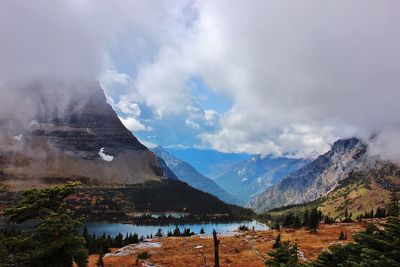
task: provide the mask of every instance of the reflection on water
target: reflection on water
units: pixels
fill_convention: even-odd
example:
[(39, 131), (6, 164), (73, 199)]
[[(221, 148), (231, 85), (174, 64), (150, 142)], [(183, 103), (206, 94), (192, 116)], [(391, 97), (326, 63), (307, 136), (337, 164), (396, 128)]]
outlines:
[[(154, 235), (157, 233), (158, 229), (162, 229), (165, 236), (168, 231), (173, 231), (177, 225), (148, 226), (131, 224), (113, 223), (97, 223), (86, 223), (86, 225), (90, 234), (94, 233), (98, 236), (104, 233), (107, 235), (114, 236), (118, 235), (118, 233), (124, 234), (132, 234), (136, 233), (140, 236)], [(182, 232), (184, 228), (188, 228), (195, 233), (198, 234), (203, 227), (205, 234), (211, 234), (213, 229), (214, 229), (219, 233), (231, 231), (235, 231), (241, 225), (246, 225), (249, 229), (262, 230), (268, 230), (269, 228), (265, 225), (254, 220), (252, 221), (248, 221), (225, 223), (210, 223), (188, 224), (183, 224), (178, 226)]]

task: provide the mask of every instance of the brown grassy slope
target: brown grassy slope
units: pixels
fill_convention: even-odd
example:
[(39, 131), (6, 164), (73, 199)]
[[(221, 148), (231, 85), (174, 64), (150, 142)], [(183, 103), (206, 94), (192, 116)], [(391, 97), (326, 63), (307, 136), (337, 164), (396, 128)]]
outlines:
[[(204, 261), (201, 252), (206, 256), (208, 265), (213, 266), (213, 242), (211, 237), (206, 238), (198, 236), (194, 236), (189, 238), (179, 237), (159, 238), (152, 241), (162, 243), (162, 248), (140, 249), (133, 250), (129, 255), (123, 256), (113, 256), (104, 258), (105, 266), (110, 267), (146, 266), (146, 264), (152, 264), (156, 266), (204, 266)], [(246, 266), (262, 267), (267, 258), (267, 254), (271, 249), (278, 232), (270, 230), (271, 231), (255, 231), (243, 232), (237, 236), (229, 237), (220, 236), (220, 260), (221, 266), (235, 266), (239, 267)], [(351, 236), (364, 227), (365, 222), (359, 222), (357, 223), (339, 223), (331, 225), (321, 225), (316, 235), (312, 234), (308, 231), (304, 229), (294, 231), (286, 229), (281, 231), (283, 241), (287, 240), (297, 244), (301, 253), (305, 256), (301, 260), (306, 260), (313, 259), (323, 250), (332, 244), (349, 242)], [(147, 260), (137, 261), (137, 255), (145, 250), (152, 256)], [(347, 241), (338, 241), (339, 233), (343, 230), (349, 237)], [(89, 265), (94, 267), (99, 255), (91, 255)], [(200, 248), (195, 248), (198, 246), (203, 246)]]
[(324, 214), (328, 214), (336, 219), (343, 218), (346, 208), (353, 214), (352, 219), (357, 218), (356, 217), (372, 210), (372, 208), (375, 212), (378, 207), (385, 208), (390, 201), (392, 191), (398, 196), (400, 187), (400, 168), (393, 164), (383, 164), (378, 168), (366, 173), (355, 173), (350, 175), (347, 179), (343, 180), (337, 188), (326, 195), (322, 200), (319, 206)]

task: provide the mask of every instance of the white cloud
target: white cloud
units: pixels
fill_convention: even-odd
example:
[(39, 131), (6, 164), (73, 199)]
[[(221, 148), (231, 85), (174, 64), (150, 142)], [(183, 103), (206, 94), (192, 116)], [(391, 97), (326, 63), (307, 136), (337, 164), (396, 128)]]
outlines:
[(127, 129), (133, 132), (140, 131), (145, 131), (146, 129), (146, 128), (137, 118), (133, 117), (123, 118), (124, 117), (119, 117), (121, 121)]
[(141, 131), (147, 129), (140, 121), (140, 104), (150, 108), (159, 119), (172, 114), (185, 117), (190, 127), (202, 129), (201, 115), (205, 123), (210, 122), (212, 111), (201, 112), (186, 110), (193, 102), (188, 83), (193, 76), (200, 77), (211, 89), (228, 96), (232, 101), (232, 108), (214, 121), (219, 130), (201, 133), (202, 146), (210, 146), (218, 150), (301, 155), (309, 155), (324, 152), (335, 139), (355, 135), (368, 139), (372, 134), (377, 133), (376, 150), (387, 151), (392, 156), (400, 153), (390, 148), (397, 147), (400, 109), (400, 73), (400, 36), (399, 19), (400, 2), (387, 0), (377, 1), (340, 0), (334, 1), (277, 1), (202, 0), (184, 1), (103, 1), (99, 0), (69, 1), (40, 0), (21, 3), (5, 0), (0, 2), (0, 59), (0, 84), (8, 80), (41, 76), (54, 76), (68, 79), (79, 77), (96, 77), (102, 72), (100, 81), (107, 94), (109, 103), (123, 112), (123, 122), (130, 130)]
[(153, 149), (151, 148), (156, 148), (158, 145), (152, 142), (143, 140), (144, 139), (138, 139), (140, 143), (141, 143), (147, 147), (148, 148)]
[(190, 119), (185, 119), (185, 124), (193, 128), (194, 129), (200, 129), (200, 125), (192, 120)]
[(138, 117), (141, 115), (141, 111), (139, 105), (136, 103), (132, 102), (132, 101), (125, 98), (122, 98), (118, 103), (117, 105), (116, 105), (119, 110), (123, 113), (137, 117)]
[(362, 3), (362, 13), (359, 1), (271, 1), (257, 2), (229, 1), (198, 1), (195, 6), (197, 11), (197, 19), (190, 28), (185, 28), (182, 34), (171, 34), (153, 63), (141, 68), (135, 82), (140, 89), (148, 88), (151, 96), (157, 88), (163, 88), (163, 95), (170, 93), (164, 103), (175, 108), (184, 103), (183, 84), (192, 74), (197, 74), (212, 88), (223, 92), (232, 98), (233, 105), (230, 111), (222, 115), (219, 131), (203, 133), (201, 137), (205, 144), (219, 150), (307, 155), (324, 152), (335, 139), (355, 135), (366, 138), (386, 125), (400, 125), (399, 113), (400, 85), (399, 77), (400, 61), (398, 50), (400, 44), (399, 3), (391, 1), (376, 2), (366, 1)]
[(204, 119), (208, 125), (215, 125), (219, 119), (221, 117), (219, 113), (212, 109), (208, 109), (210, 110), (204, 110)]

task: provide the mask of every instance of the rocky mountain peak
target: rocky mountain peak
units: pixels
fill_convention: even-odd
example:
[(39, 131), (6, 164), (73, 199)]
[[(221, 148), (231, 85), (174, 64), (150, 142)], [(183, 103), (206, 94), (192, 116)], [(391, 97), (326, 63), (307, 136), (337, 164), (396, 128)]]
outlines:
[(362, 147), (366, 149), (366, 145), (359, 139), (354, 137), (352, 138), (344, 139), (340, 139), (334, 142), (330, 150), (336, 153), (344, 153), (356, 148), (357, 147)]
[(15, 187), (15, 177), (27, 188), (32, 181), (37, 184), (56, 183), (61, 180), (78, 179), (90, 184), (105, 185), (132, 184), (149, 180), (159, 180), (163, 173), (156, 156), (137, 140), (133, 135), (121, 122), (112, 108), (107, 102), (103, 91), (97, 82), (88, 82), (66, 83), (51, 81), (14, 86), (9, 84), (5, 85), (16, 90), (6, 90), (12, 102), (21, 99), (18, 105), (8, 105), (2, 107), (0, 115), (0, 141), (2, 145), (0, 151), (4, 161), (0, 163), (1, 170), (11, 178), (7, 186)]
[(372, 160), (368, 155), (367, 150), (367, 145), (357, 138), (350, 138), (336, 141), (332, 146), (330, 151), (320, 156), (315, 160), (304, 166), (297, 171), (290, 174), (278, 183), (273, 186), (250, 201), (247, 206), (258, 211), (263, 211), (277, 207), (293, 204), (299, 204), (315, 200), (326, 194), (337, 186), (339, 181), (347, 177), (349, 173), (355, 170), (369, 168)]

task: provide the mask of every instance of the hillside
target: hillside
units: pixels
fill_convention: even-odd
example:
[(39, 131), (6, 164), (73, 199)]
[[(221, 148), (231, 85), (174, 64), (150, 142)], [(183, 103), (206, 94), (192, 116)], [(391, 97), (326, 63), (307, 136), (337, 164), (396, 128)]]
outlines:
[(241, 162), (236, 164), (226, 172), (215, 179), (215, 182), (225, 190), (240, 200), (245, 204), (253, 198), (267, 189), (290, 173), (294, 172), (307, 163), (307, 160), (281, 157), (255, 155)]
[(187, 183), (191, 186), (197, 189), (211, 194), (228, 203), (236, 204), (238, 201), (228, 193), (220, 187), (211, 179), (202, 175), (193, 167), (189, 164), (173, 156), (161, 147), (158, 147), (152, 150), (156, 155), (164, 160), (169, 168), (175, 173), (179, 180), (183, 181)]
[[(78, 193), (68, 198), (67, 203), (73, 207), (78, 215), (86, 216), (91, 220), (124, 221), (132, 221), (135, 217), (137, 213), (148, 212), (154, 212), (158, 213), (167, 212), (175, 212), (184, 213), (188, 215), (203, 216), (220, 216), (222, 220), (227, 217), (232, 218), (239, 218), (253, 215), (252, 211), (244, 208), (232, 205), (228, 205), (214, 196), (191, 187), (185, 183), (180, 181), (167, 179), (162, 181), (150, 181), (142, 184), (138, 184), (127, 187), (113, 188), (100, 188), (86, 187), (80, 189)], [(199, 220), (203, 219), (202, 216)]]
[(356, 219), (359, 215), (363, 215), (372, 211), (376, 212), (378, 208), (382, 208), (387, 209), (393, 195), (400, 200), (400, 167), (390, 162), (380, 162), (378, 161), (374, 167), (366, 171), (358, 171), (350, 173), (346, 178), (340, 181), (338, 186), (323, 197), (311, 202), (295, 205), (286, 206), (269, 210), (267, 213), (273, 217), (286, 215), (290, 213), (295, 214), (302, 214), (306, 209), (310, 210), (316, 206), (322, 213), (331, 217), (336, 220), (344, 220), (346, 208), (352, 219)]
[(336, 219), (343, 218), (347, 207), (349, 213), (352, 213), (354, 220), (358, 215), (362, 215), (366, 212), (376, 211), (378, 207), (382, 208), (386, 208), (390, 201), (392, 194), (399, 196), (400, 190), (400, 167), (392, 163), (386, 162), (379, 162), (372, 170), (351, 173), (347, 178), (339, 182), (339, 185), (334, 190), (330, 192), (323, 198), (321, 200), (320, 208), (324, 214), (328, 214)]
[(253, 209), (258, 212), (263, 212), (278, 207), (294, 204), (299, 204), (312, 201), (322, 197), (337, 186), (341, 180), (347, 177), (350, 172), (357, 170), (366, 170), (373, 166), (375, 160), (367, 155), (367, 147), (361, 140), (354, 138), (336, 141), (332, 146), (331, 150), (320, 156), (315, 160), (289, 175), (273, 186), (250, 201), (246, 206)]

